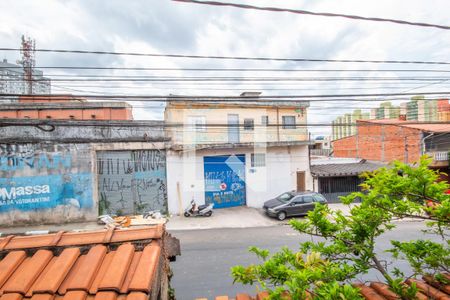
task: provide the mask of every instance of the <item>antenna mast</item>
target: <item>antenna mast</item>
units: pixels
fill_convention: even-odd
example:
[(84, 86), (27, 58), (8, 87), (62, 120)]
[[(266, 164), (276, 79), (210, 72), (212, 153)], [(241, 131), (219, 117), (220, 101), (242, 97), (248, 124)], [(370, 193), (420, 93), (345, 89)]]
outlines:
[(22, 60), (19, 62), (22, 64), (24, 72), (24, 79), (26, 87), (28, 94), (33, 95), (33, 76), (35, 64), (35, 41), (28, 37), (27, 38), (22, 34), (21, 50)]

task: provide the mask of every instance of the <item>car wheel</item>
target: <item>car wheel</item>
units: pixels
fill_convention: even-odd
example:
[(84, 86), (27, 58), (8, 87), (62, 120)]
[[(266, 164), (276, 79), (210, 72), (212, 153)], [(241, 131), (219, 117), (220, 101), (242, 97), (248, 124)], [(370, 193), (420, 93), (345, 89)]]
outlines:
[(286, 219), (286, 213), (282, 211), (283, 212), (279, 212), (277, 215), (278, 220), (282, 221)]
[(190, 214), (187, 212), (185, 212), (184, 215), (186, 217), (190, 217)]

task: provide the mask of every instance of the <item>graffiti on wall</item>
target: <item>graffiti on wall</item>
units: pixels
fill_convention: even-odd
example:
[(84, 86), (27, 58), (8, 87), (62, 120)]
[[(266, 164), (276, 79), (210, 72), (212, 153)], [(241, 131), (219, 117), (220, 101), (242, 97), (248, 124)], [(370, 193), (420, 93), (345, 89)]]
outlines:
[(100, 200), (100, 213), (111, 213), (120, 215), (141, 213), (152, 210), (167, 211), (166, 170), (166, 155), (165, 151), (159, 150), (132, 150), (130, 151), (98, 151), (97, 156), (98, 185)]
[[(30, 144), (20, 145), (9, 145), (1, 144), (0, 149), (0, 212), (15, 210), (32, 210), (47, 209), (62, 205), (79, 208), (89, 208), (93, 206), (92, 195), (92, 174), (80, 167), (80, 159), (76, 153), (75, 155), (70, 151), (61, 151)], [(75, 158), (76, 163), (72, 162)]]

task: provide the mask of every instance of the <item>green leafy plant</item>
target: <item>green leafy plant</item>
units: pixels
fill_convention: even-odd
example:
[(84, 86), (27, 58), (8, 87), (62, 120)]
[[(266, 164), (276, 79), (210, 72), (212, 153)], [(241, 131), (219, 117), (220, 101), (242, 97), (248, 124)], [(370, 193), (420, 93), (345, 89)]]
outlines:
[[(450, 220), (450, 196), (444, 193), (449, 188), (448, 184), (438, 181), (439, 173), (427, 167), (431, 161), (424, 156), (414, 167), (396, 161), (388, 167), (363, 175), (365, 180), (361, 185), (361, 192), (355, 192), (340, 199), (345, 204), (362, 203), (352, 206), (348, 215), (338, 210), (332, 210), (328, 206), (317, 204), (314, 211), (309, 212), (304, 220), (293, 219), (288, 223), (298, 232), (322, 238), (317, 241), (301, 243), (297, 252), (284, 248), (279, 252), (271, 255), (267, 250), (252, 247), (250, 251), (256, 254), (263, 262), (257, 265), (232, 267), (232, 274), (234, 281), (252, 285), (257, 284), (263, 289), (269, 291), (270, 299), (282, 299), (283, 293), (289, 293), (293, 299), (306, 299), (308, 290), (315, 299), (359, 299), (359, 289), (348, 284), (359, 275), (365, 274), (372, 269), (377, 270), (384, 278), (389, 287), (404, 299), (414, 299), (417, 291), (415, 284), (405, 285), (403, 273), (393, 265), (380, 259), (376, 249), (376, 240), (385, 233), (395, 228), (395, 220), (405, 218), (421, 219), (427, 222), (425, 233), (439, 235), (442, 239), (441, 243), (423, 239), (406, 242), (392, 241), (392, 249), (383, 249), (393, 254), (394, 258), (402, 258), (408, 261), (414, 271), (414, 275), (427, 273), (434, 274), (449, 270), (450, 262), (450, 247), (448, 236)], [(432, 206), (427, 205), (431, 200)]]

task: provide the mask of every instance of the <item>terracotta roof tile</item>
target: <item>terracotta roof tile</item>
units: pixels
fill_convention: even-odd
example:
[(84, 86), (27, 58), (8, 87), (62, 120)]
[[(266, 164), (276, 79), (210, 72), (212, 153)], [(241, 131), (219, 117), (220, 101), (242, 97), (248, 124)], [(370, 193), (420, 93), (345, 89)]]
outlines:
[(244, 294), (240, 293), (242, 294), (237, 294), (236, 296), (236, 300), (252, 300), (252, 299), (248, 294)]
[[(69, 286), (73, 286), (72, 284), (78, 280), (74, 279), (78, 276), (79, 277), (83, 277), (81, 271), (80, 273), (80, 268), (82, 264), (84, 264), (86, 257), (86, 255), (81, 255), (75, 263), (70, 272), (66, 277), (59, 287), (58, 292), (59, 294), (63, 295), (67, 293), (68, 289)], [(82, 289), (78, 289), (79, 290), (80, 290), (88, 292), (88, 290)], [(88, 289), (90, 286), (89, 284)], [(78, 290), (74, 289), (72, 290)]]
[[(159, 266), (160, 256), (164, 253), (161, 249), (161, 245), (157, 238), (162, 236), (164, 227), (144, 227), (139, 229), (87, 232), (82, 234), (78, 233), (62, 233), (38, 236), (22, 237), (16, 237), (0, 240), (5, 247), (2, 253), (4, 257), (0, 261), (0, 300), (146, 300), (150, 298), (150, 290), (154, 283), (156, 271)], [(107, 240), (115, 244), (87, 245), (85, 240), (90, 241), (94, 240), (102, 243)], [(27, 246), (32, 248), (25, 251), (19, 250), (8, 250)], [(67, 244), (76, 243), (66, 249)], [(47, 249), (38, 249), (43, 246)]]
[(110, 243), (119, 243), (133, 241), (155, 239), (160, 239), (164, 231), (164, 225), (158, 225), (156, 226), (135, 228), (116, 230), (109, 232), (106, 230), (83, 232), (76, 232), (56, 233), (43, 235), (29, 236), (11, 236), (0, 238), (0, 247), (3, 246), (5, 250), (19, 249), (34, 248), (38, 248), (52, 246), (75, 246), (80, 245), (103, 244), (105, 243), (105, 237), (112, 233), (112, 236), (108, 239)]
[(68, 291), (64, 296), (63, 300), (85, 300), (87, 297), (87, 292), (83, 291)]
[(94, 299), (97, 300), (116, 300), (117, 298), (117, 293), (110, 291), (102, 291), (97, 293)]
[(105, 246), (99, 245), (92, 247), (86, 255), (83, 255), (83, 260), (79, 259), (79, 263), (76, 267), (78, 268), (72, 272), (73, 276), (71, 276), (70, 280), (67, 284), (67, 290), (83, 290), (87, 292), (93, 281), (97, 272), (102, 264), (103, 260), (106, 255), (107, 250)]
[(367, 299), (374, 300), (385, 300), (387, 299), (380, 295), (372, 288), (363, 284), (354, 284), (354, 286), (359, 288), (360, 289), (360, 293)]
[(31, 297), (31, 300), (54, 300), (55, 296), (56, 295), (50, 294), (36, 294)]
[(263, 292), (261, 292), (257, 294), (256, 300), (262, 300), (269, 299), (269, 293), (265, 291)]
[(98, 290), (105, 290), (109, 291), (111, 290), (119, 292), (121, 288), (127, 274), (128, 269), (130, 266), (135, 250), (134, 246), (130, 244), (122, 244), (117, 250), (104, 276), (100, 282)]
[(418, 289), (423, 293), (429, 297), (438, 300), (450, 300), (450, 296), (444, 293), (420, 280), (413, 279), (409, 279), (405, 281), (407, 282), (406, 283), (410, 285), (413, 283), (415, 283)]
[(0, 297), (0, 300), (21, 300), (23, 296), (21, 294), (17, 293), (7, 293), (9, 294), (5, 294)]
[[(402, 298), (390, 290), (386, 284), (378, 282), (373, 282), (368, 286), (362, 283), (356, 283), (352, 285), (359, 288), (361, 295), (367, 300), (398, 300)], [(414, 279), (409, 279), (405, 281), (410, 285), (414, 282), (417, 285), (418, 289), (425, 293), (418, 292), (415, 299), (420, 300), (428, 300), (432, 299), (437, 300), (450, 300), (450, 293), (445, 292), (443, 288), (450, 288), (450, 286), (439, 284), (439, 289), (433, 287), (422, 281)], [(256, 300), (264, 300), (269, 299), (269, 294), (266, 290), (256, 295)], [(237, 294), (235, 300), (253, 300), (254, 298), (247, 294)], [(282, 294), (282, 299), (291, 299), (291, 298), (287, 291)], [(430, 282), (436, 283), (431, 276), (423, 276)], [(228, 296), (219, 296), (214, 299), (224, 299), (228, 299)], [(306, 299), (315, 299), (309, 292)], [(207, 300), (207, 298), (199, 298), (196, 300)], [(403, 283), (406, 288), (407, 284)], [(445, 276), (447, 274), (441, 274)]]
[(23, 263), (20, 267), (10, 278), (5, 284), (4, 293), (20, 293), (24, 295), (29, 289), (53, 257), (52, 251), (46, 250), (38, 250), (31, 258)]
[(157, 268), (160, 255), (161, 249), (160, 245), (156, 242), (145, 247), (143, 251), (137, 268), (131, 281), (129, 286), (129, 290), (132, 291), (150, 292), (151, 286), (155, 272)]
[(14, 251), (9, 253), (8, 253), (4, 259), (0, 262), (0, 286), (4, 286), (3, 285), (9, 277), (17, 268), (23, 261), (26, 257), (26, 253), (23, 251)]
[(390, 290), (388, 285), (378, 282), (372, 282), (370, 285), (370, 287), (374, 289), (377, 293), (381, 295), (388, 300), (399, 300), (402, 298), (401, 297), (397, 295), (397, 294)]
[(41, 273), (41, 274), (33, 284), (29, 290), (27, 292), (25, 296), (30, 299), (33, 295), (33, 291), (35, 290), (35, 288), (39, 281), (39, 277), (40, 278), (46, 275), (53, 265), (54, 263), (57, 259), (57, 257), (53, 257), (42, 272)]
[(422, 281), (413, 279), (409, 279), (405, 282), (410, 285), (413, 283), (415, 283), (418, 289), (422, 292), (429, 297), (430, 297), (437, 300), (450, 300), (450, 296), (429, 285)]
[(427, 283), (440, 290), (450, 295), (450, 285), (445, 285), (438, 282), (431, 277), (433, 276), (427, 275), (423, 276), (423, 278)]
[(55, 294), (61, 284), (78, 258), (80, 254), (80, 248), (66, 248), (56, 259), (51, 267), (45, 275), (39, 278), (39, 280), (33, 292), (34, 293), (46, 293)]
[(126, 298), (126, 300), (146, 300), (148, 299), (148, 295), (144, 293), (140, 292), (130, 292)]
[(107, 253), (98, 271), (90, 288), (89, 293), (91, 294), (95, 294), (98, 292), (98, 288), (101, 281), (106, 273), (107, 270), (115, 254), (115, 251), (110, 251), (112, 252)]
[(142, 254), (142, 252), (135, 252), (126, 277), (120, 291), (122, 293), (128, 293), (129, 291), (129, 286), (137, 268), (141, 258)]

